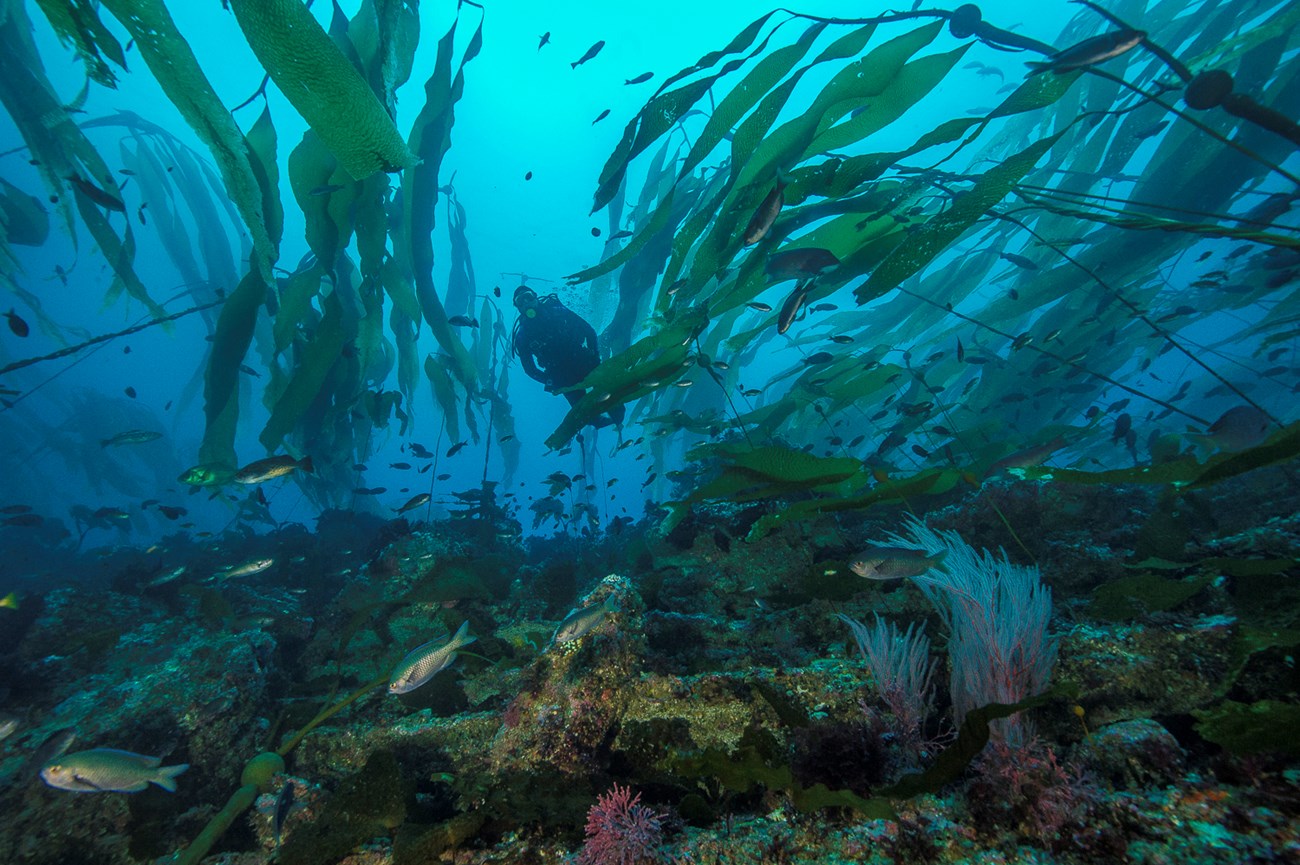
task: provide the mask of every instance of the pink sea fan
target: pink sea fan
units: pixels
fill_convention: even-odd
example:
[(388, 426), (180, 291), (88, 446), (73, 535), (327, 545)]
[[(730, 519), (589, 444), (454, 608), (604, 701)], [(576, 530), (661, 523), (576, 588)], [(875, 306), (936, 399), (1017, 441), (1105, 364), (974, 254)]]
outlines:
[(586, 826), (586, 841), (577, 858), (577, 865), (644, 865), (661, 861), (662, 820), (667, 816), (639, 803), (640, 793), (633, 796), (630, 787), (621, 787), (616, 783), (611, 790), (600, 796), (589, 811)]

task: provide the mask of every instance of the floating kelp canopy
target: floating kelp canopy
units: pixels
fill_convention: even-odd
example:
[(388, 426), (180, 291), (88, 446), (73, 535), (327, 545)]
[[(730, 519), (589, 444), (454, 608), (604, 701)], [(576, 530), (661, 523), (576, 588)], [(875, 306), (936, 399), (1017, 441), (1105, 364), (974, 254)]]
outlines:
[[(650, 494), (663, 494), (675, 460), (710, 467), (689, 502), (716, 495), (811, 497), (779, 519), (953, 489), (1047, 443), (1072, 476), (1141, 481), (1134, 466), (1192, 484), (1217, 469), (1178, 435), (1207, 427), (1230, 406), (1248, 405), (1281, 429), (1297, 378), (1288, 348), (1300, 331), (1294, 280), (1300, 272), (1295, 124), (1274, 108), (1298, 103), (1300, 14), (1290, 2), (1196, 7), (1175, 0), (1126, 0), (1110, 10), (1089, 1), (1050, 43), (985, 17), (974, 4), (848, 19), (770, 11), (657, 87), (593, 177), (593, 212), (606, 211), (613, 229), (602, 259), (569, 278), (589, 287), (607, 357), (545, 446), (558, 451), (619, 404), (648, 431)], [(0, 93), (66, 229), (84, 226), (116, 276), (106, 300), (135, 299), (158, 321), (171, 314), (138, 276), (137, 234), (151, 231), (184, 281), (192, 309), (215, 304), (201, 378), (206, 433), (192, 461), (220, 479), (252, 457), (236, 452), (236, 425), (253, 414), (264, 450), (313, 455), (316, 474), (296, 478), (318, 506), (352, 504), (353, 467), (374, 451), (376, 429), (410, 433), (422, 368), (437, 412), (432, 425), (447, 442), (483, 441), (499, 449), (507, 479), (521, 458), (510, 391), (510, 322), (489, 294), (479, 295), (467, 227), (476, 210), (443, 172), (469, 65), (484, 47), (483, 9), (466, 1), (438, 41), (409, 129), (397, 124), (397, 91), (411, 79), (422, 29), (419, 4), (361, 0), (350, 17), (334, 4), (327, 27), (299, 0), (231, 1), (228, 10), (266, 76), (247, 113), (233, 114), (218, 96), (164, 0), (9, 0), (0, 29)], [(90, 89), (118, 87), (133, 47), (207, 153), (196, 152), (148, 119), (129, 112), (80, 118)], [(64, 337), (21, 282), (15, 247), (45, 244), (50, 221), (34, 190), (0, 187), (0, 272), (46, 332)], [(32, 39), (28, 8), (36, 8), (85, 65), (86, 85), (71, 105), (57, 98)], [(117, 159), (148, 204), (128, 214), (107, 161), (85, 134), (92, 129), (121, 131)], [(1063, 64), (1053, 52), (1113, 33), (1135, 33), (1127, 49), (1094, 63)], [(793, 482), (772, 467), (816, 459), (854, 468), (837, 481)], [(268, 86), (279, 90), (307, 128), (295, 142), (282, 138), (269, 103), (256, 110)], [(302, 223), (307, 255), (281, 261), (287, 226)], [(434, 282), (435, 237), (451, 249), (447, 284)], [(255, 410), (240, 368), (265, 374)], [(1052, 67), (1029, 75), (1029, 59)]]

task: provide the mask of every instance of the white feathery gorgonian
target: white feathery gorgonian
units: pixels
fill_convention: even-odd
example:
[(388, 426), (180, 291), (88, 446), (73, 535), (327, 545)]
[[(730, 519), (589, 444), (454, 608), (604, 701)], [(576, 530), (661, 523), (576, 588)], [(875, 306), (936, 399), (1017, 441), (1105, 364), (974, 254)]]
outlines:
[[(941, 564), (913, 580), (935, 607), (949, 633), (950, 690), (956, 724), (960, 725), (968, 711), (990, 703), (1016, 703), (1046, 690), (1057, 657), (1058, 641), (1047, 633), (1052, 609), (1050, 589), (1042, 584), (1038, 567), (1013, 565), (1001, 549), (997, 558), (987, 551), (977, 551), (952, 531), (933, 531), (916, 519), (907, 519), (906, 534), (890, 535), (889, 544), (922, 549), (929, 555), (945, 552)], [(1024, 723), (1017, 714), (991, 724), (992, 736), (1019, 745), (1026, 737)]]
[(932, 679), (936, 663), (930, 657), (930, 643), (922, 628), (913, 623), (904, 632), (875, 614), (874, 624), (868, 625), (842, 614), (836, 616), (848, 626), (869, 669), (878, 695), (894, 716), (896, 726), (893, 731), (906, 751), (920, 746), (923, 723), (932, 705)]

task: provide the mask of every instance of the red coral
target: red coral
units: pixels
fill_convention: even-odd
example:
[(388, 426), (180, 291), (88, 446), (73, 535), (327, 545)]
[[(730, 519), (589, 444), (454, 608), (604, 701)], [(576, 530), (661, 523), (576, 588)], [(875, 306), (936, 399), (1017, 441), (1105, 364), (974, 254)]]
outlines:
[(633, 796), (630, 787), (620, 787), (616, 783), (611, 790), (598, 797), (597, 803), (589, 810), (586, 826), (586, 841), (577, 859), (578, 865), (644, 865), (661, 861), (662, 821), (666, 816), (640, 804), (640, 792)]

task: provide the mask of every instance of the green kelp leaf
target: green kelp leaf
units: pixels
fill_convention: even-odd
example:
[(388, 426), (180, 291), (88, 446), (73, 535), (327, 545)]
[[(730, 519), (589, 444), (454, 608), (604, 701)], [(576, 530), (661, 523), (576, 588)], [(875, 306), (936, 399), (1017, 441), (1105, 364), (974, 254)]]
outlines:
[[(223, 289), (237, 282), (236, 264), (228, 233), (222, 221), (211, 187), (205, 181), (201, 162), (191, 150), (172, 145), (164, 156), (167, 166), (158, 166), (169, 178), (184, 199), (184, 209), (193, 222), (202, 259), (207, 270), (208, 279)], [(238, 230), (239, 220), (237, 216), (230, 223)]]
[(730, 752), (716, 748), (707, 748), (702, 751), (672, 758), (672, 772), (689, 779), (707, 779), (732, 792), (745, 793), (757, 785), (769, 790), (786, 792), (796, 809), (805, 813), (828, 807), (848, 807), (872, 819), (893, 819), (896, 815), (889, 801), (878, 798), (866, 799), (848, 790), (831, 790), (821, 783), (806, 789), (796, 782), (790, 766), (783, 764), (773, 765), (754, 744), (742, 744)]
[(63, 43), (73, 43), (90, 77), (105, 87), (116, 88), (116, 75), (104, 60), (110, 60), (120, 68), (126, 69), (125, 56), (121, 45), (102, 23), (95, 7), (89, 0), (35, 0)]
[(263, 280), (269, 282), (271, 278), (270, 267), (278, 257), (278, 245), (272, 240), (263, 206), (263, 191), (252, 165), (244, 137), (204, 74), (188, 44), (176, 27), (162, 0), (102, 0), (103, 4), (131, 34), (140, 53), (169, 99), (196, 134), (210, 150), (220, 170), (228, 195), (235, 204), (252, 238)]
[(930, 42), (939, 31), (940, 21), (894, 38), (839, 71), (814, 99), (812, 105), (776, 129), (769, 130), (801, 76), (821, 63), (859, 55), (874, 33), (874, 27), (860, 27), (841, 37), (764, 98), (760, 105), (737, 130), (733, 138), (731, 176), (734, 182), (696, 253), (690, 269), (690, 281), (701, 284), (725, 265), (740, 246), (743, 227), (768, 190), (775, 174), (798, 163), (815, 136), (843, 116), (885, 90), (910, 56)]
[(1154, 465), (1093, 472), (1044, 466), (1033, 466), (1006, 469), (1007, 474), (1013, 477), (1031, 480), (1043, 480), (1092, 485), (1129, 483), (1146, 484), (1188, 483), (1204, 471), (1204, 465), (1192, 457), (1181, 457), (1171, 461)]
[(407, 261), (423, 317), (449, 361), (451, 371), (467, 391), (474, 392), (478, 389), (477, 373), (462, 342), (447, 320), (447, 315), (433, 280), (434, 259), (432, 238), (439, 190), (438, 174), (442, 160), (450, 146), (455, 104), (463, 88), (464, 67), (476, 56), (482, 46), (482, 20), (469, 41), (454, 77), (451, 71), (456, 29), (459, 22), (458, 16), (440, 42), (433, 72), (424, 84), (425, 104), (417, 116), (411, 131), (411, 148), (421, 161), (403, 174), (402, 190), (404, 243), (394, 243), (394, 253)]
[(1300, 755), (1300, 737), (1295, 734), (1300, 728), (1300, 705), (1272, 700), (1263, 700), (1248, 704), (1226, 699), (1213, 709), (1193, 710), (1192, 714), (1198, 719), (1195, 729), (1203, 738), (1220, 745), (1233, 754), (1243, 755), (1269, 753), (1278, 753), (1294, 756)]
[(649, 223), (645, 224), (627, 244), (613, 255), (595, 265), (565, 277), (569, 283), (574, 284), (588, 281), (607, 273), (611, 272), (629, 261), (641, 252), (660, 231), (667, 225), (672, 212), (673, 192), (670, 191), (667, 197), (656, 209)]
[(1264, 22), (1255, 22), (1249, 27), (1233, 26), (1234, 33), (1225, 38), (1213, 40), (1213, 48), (1184, 61), (1194, 72), (1210, 68), (1235, 68), (1242, 58), (1253, 49), (1270, 40), (1281, 37), (1285, 38), (1295, 33), (1300, 23), (1300, 8), (1290, 2), (1276, 5), (1277, 14)]
[[(144, 200), (149, 202), (149, 219), (155, 233), (159, 238), (171, 261), (180, 274), (183, 282), (192, 286), (199, 286), (204, 280), (192, 246), (190, 233), (179, 215), (182, 205), (178, 206), (169, 176), (154, 152), (154, 148), (143, 134), (133, 133), (131, 139), (123, 138), (118, 144), (123, 166), (133, 172)], [(128, 145), (129, 140), (136, 145), (134, 151)]]
[(372, 89), (381, 96), (390, 115), (395, 115), (396, 90), (407, 82), (413, 70), (415, 53), (418, 46), (420, 31), (419, 7), (413, 4), (368, 0), (363, 0), (348, 28), (348, 36), (358, 52), (366, 61), (367, 73)]
[(321, 139), (313, 130), (307, 129), (299, 143), (290, 153), (288, 161), (289, 182), (295, 199), (305, 219), (307, 244), (317, 259), (332, 274), (340, 254), (351, 241), (353, 223), (351, 210), (362, 184), (351, 180)]
[(1191, 488), (1204, 487), (1258, 468), (1292, 460), (1300, 454), (1300, 421), (1289, 424), (1275, 433), (1263, 444), (1219, 458), (1212, 458), (1204, 471), (1195, 477), (1190, 484)]
[[(711, 66), (723, 57), (743, 50), (753, 43), (762, 27), (774, 12), (770, 12), (752, 22), (721, 51), (710, 52), (694, 65), (675, 74), (665, 81), (642, 109), (626, 125), (621, 139), (600, 173), (591, 213), (607, 205), (621, 186), (630, 162), (680, 119), (724, 72), (719, 72), (674, 91), (664, 92), (673, 84), (691, 74)], [(740, 65), (733, 61), (728, 72)], [(767, 43), (765, 39), (754, 54)], [(658, 130), (652, 137), (651, 130)]]
[(3, 237), (7, 243), (28, 246), (42, 246), (48, 238), (50, 225), (48, 213), (39, 199), (22, 191), (4, 179), (0, 177), (0, 219), (3, 223)]
[(1054, 214), (1109, 225), (1128, 230), (1185, 233), (1206, 237), (1242, 240), (1285, 249), (1300, 249), (1300, 239), (1284, 235), (1244, 228), (1236, 228), (1206, 223), (1194, 223), (1164, 218), (1128, 211), (1117, 213), (1105, 213), (1061, 206), (1048, 203), (1029, 193), (1024, 195), (1037, 206)]
[(745, 450), (724, 447), (719, 449), (720, 453), (731, 458), (733, 465), (775, 482), (813, 487), (837, 483), (850, 479), (862, 471), (862, 464), (858, 459), (842, 457), (819, 457), (801, 450), (772, 445)]
[(1062, 684), (1041, 695), (1031, 697), (1013, 704), (992, 703), (966, 713), (953, 744), (940, 753), (931, 767), (923, 772), (906, 775), (894, 785), (879, 792), (879, 797), (887, 799), (906, 799), (925, 793), (935, 793), (948, 784), (958, 779), (970, 764), (984, 749), (990, 738), (989, 724), (993, 721), (1044, 705), (1059, 695), (1064, 696), (1066, 689)]
[(548, 448), (558, 449), (568, 442), (579, 430), (609, 410), (660, 388), (683, 374), (689, 353), (687, 346), (708, 324), (707, 311), (699, 307), (692, 307), (679, 313), (672, 323), (638, 341), (627, 349), (603, 361), (576, 387), (587, 390), (579, 403), (571, 408), (561, 423), (545, 442)]
[(813, 491), (846, 482), (857, 477), (862, 472), (862, 463), (856, 459), (820, 457), (798, 450), (780, 446), (765, 446), (746, 450), (730, 445), (701, 445), (691, 451), (690, 458), (696, 460), (714, 458), (726, 461), (719, 476), (699, 487), (688, 498), (686, 503), (724, 498), (736, 501), (755, 501), (786, 496), (792, 493)]
[[(857, 56), (864, 50), (876, 31), (875, 26), (865, 26), (853, 30), (837, 39), (810, 62), (796, 70), (788, 79), (765, 95), (755, 110), (742, 122), (733, 135), (730, 174), (733, 184), (743, 187), (755, 180), (774, 174), (777, 168), (792, 167), (793, 161), (815, 134), (822, 115), (840, 99), (848, 97), (842, 87), (850, 78), (843, 69), (832, 80), (836, 85), (828, 84), (805, 112), (773, 131), (772, 126), (782, 113), (790, 96), (805, 74), (824, 63)], [(897, 40), (874, 50), (871, 55), (875, 60), (883, 60), (882, 50), (891, 51), (897, 44)], [(864, 64), (860, 61), (852, 66), (861, 70)], [(899, 67), (905, 57), (898, 60)]]
[(949, 209), (928, 219), (909, 235), (907, 243), (898, 247), (854, 292), (859, 304), (863, 304), (894, 289), (906, 279), (920, 271), (1009, 193), (1013, 187), (1057, 141), (1063, 133), (1058, 133), (1033, 144), (981, 175), (972, 188), (959, 197)]
[(842, 497), (822, 497), (786, 503), (778, 512), (765, 515), (755, 522), (747, 536), (748, 541), (760, 540), (784, 522), (813, 518), (825, 513), (863, 509), (887, 502), (900, 501), (909, 505), (920, 495), (939, 495), (950, 491), (963, 481), (970, 482), (972, 478), (967, 471), (951, 468), (934, 468), (923, 470), (909, 477), (898, 480), (888, 479), (879, 483), (870, 491), (862, 495)]
[(351, 336), (343, 320), (343, 312), (336, 292), (325, 298), (322, 305), (324, 313), (302, 354), (302, 358), (284, 392), (276, 402), (269, 418), (259, 437), (259, 441), (271, 452), (278, 450), (284, 437), (293, 431), (299, 419), (319, 395), (335, 362), (340, 358), (344, 345)]
[(250, 165), (261, 191), (263, 205), (262, 209), (269, 238), (278, 247), (283, 235), (284, 213), (279, 190), (279, 168), (277, 160), (277, 134), (267, 105), (247, 134), (246, 139), (250, 152)]
[(391, 256), (384, 261), (382, 268), (382, 279), (384, 288), (396, 308), (413, 322), (419, 320), (421, 316), (420, 306), (415, 294), (414, 286), (401, 267), (396, 258)]
[(731, 89), (710, 114), (705, 126), (696, 139), (678, 173), (678, 178), (683, 178), (701, 163), (761, 98), (780, 82), (805, 55), (815, 40), (825, 29), (825, 23), (816, 22), (805, 29), (796, 42), (774, 51), (761, 59), (735, 87)]
[(430, 382), (432, 395), (435, 403), (441, 408), (448, 438), (452, 441), (459, 441), (460, 437), (458, 405), (453, 380), (446, 366), (445, 358), (431, 354), (426, 357), (424, 364), (424, 371)]
[(1095, 589), (1088, 613), (1099, 618), (1114, 621), (1135, 619), (1145, 615), (1170, 610), (1195, 595), (1217, 577), (1214, 573), (1207, 572), (1182, 580), (1167, 579), (1156, 574), (1139, 574), (1106, 583)]
[[(446, 306), (456, 313), (473, 314), (472, 305), (476, 292), (473, 264), (466, 232), (468, 215), (453, 191), (448, 200), (448, 230), (451, 252), (446, 294)], [(480, 336), (486, 327), (490, 334), (490, 321), (483, 321), (480, 314), (480, 327), (474, 336)], [(488, 364), (480, 361), (475, 364), (479, 370), (486, 369)]]
[(218, 320), (209, 357), (205, 383), (205, 435), (199, 451), (199, 462), (205, 464), (238, 465), (234, 444), (238, 410), (238, 385), (241, 365), (251, 342), (260, 307), (266, 296), (266, 287), (256, 269), (249, 271), (226, 300)]
[(908, 63), (891, 78), (887, 86), (872, 96), (868, 107), (856, 115), (849, 117), (820, 133), (806, 148), (804, 157), (839, 149), (858, 142), (879, 131), (895, 121), (938, 86), (962, 58), (973, 43), (967, 43), (952, 51), (923, 57)]
[(394, 172), (414, 165), (416, 160), (383, 106), (360, 74), (347, 60), (304, 4), (296, 0), (230, 0), (230, 6), (253, 52), (285, 96), (352, 178), (361, 180), (377, 172)]

